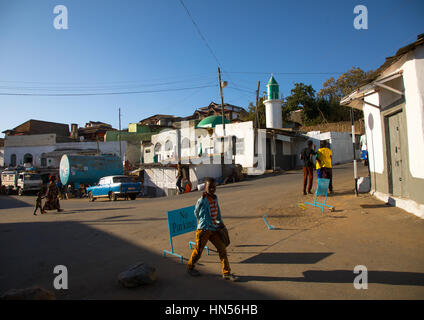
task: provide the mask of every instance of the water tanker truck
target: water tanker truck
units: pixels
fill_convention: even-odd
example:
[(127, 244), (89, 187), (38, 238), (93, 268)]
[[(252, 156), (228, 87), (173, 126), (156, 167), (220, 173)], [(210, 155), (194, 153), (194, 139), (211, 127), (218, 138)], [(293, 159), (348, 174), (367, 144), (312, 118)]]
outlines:
[(102, 177), (116, 175), (123, 175), (123, 165), (121, 160), (119, 157), (112, 155), (68, 155), (64, 154), (61, 159), (59, 168), (59, 172), (61, 183), (65, 186), (71, 186), (71, 189), (78, 190), (81, 194), (81, 185), (88, 185), (88, 186), (96, 184)]

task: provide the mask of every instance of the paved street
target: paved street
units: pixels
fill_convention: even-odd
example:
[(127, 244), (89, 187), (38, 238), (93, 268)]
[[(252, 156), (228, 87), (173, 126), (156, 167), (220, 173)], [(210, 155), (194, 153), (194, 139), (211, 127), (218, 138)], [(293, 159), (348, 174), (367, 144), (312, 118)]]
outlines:
[[(220, 278), (220, 264), (216, 250), (208, 257), (204, 251), (198, 267), (203, 277), (193, 278), (185, 272), (185, 264), (191, 252), (187, 242), (194, 239), (194, 232), (174, 238), (174, 250), (186, 258), (182, 265), (176, 257), (162, 257), (162, 251), (170, 248), (166, 215), (166, 211), (194, 205), (201, 192), (166, 198), (109, 201), (99, 199), (92, 203), (85, 199), (73, 199), (61, 201), (64, 212), (58, 213), (52, 211), (45, 215), (33, 216), (35, 197), (0, 196), (0, 293), (13, 288), (24, 288), (37, 284), (55, 292), (58, 299), (376, 299), (424, 299), (424, 221), (398, 208), (390, 207), (366, 194), (356, 197), (353, 193), (353, 171), (351, 163), (334, 167), (333, 173), (335, 193), (326, 201), (337, 209), (331, 212), (308, 206), (305, 210), (296, 204), (314, 200), (312, 195), (303, 196), (301, 186), (303, 174), (298, 170), (217, 187), (217, 191), (225, 223), (229, 229), (231, 240), (228, 250), (232, 271), (240, 277), (240, 283), (230, 283)], [(119, 286), (116, 279), (119, 273), (140, 260), (157, 268), (157, 280), (155, 284), (129, 290)], [(69, 273), (69, 290), (56, 291), (53, 287), (55, 265), (66, 265)], [(353, 285), (354, 276), (353, 270), (356, 265), (365, 265), (368, 271), (368, 290), (356, 290)], [(275, 230), (268, 230), (263, 219), (264, 213)], [(360, 175), (366, 175), (364, 167), (360, 165)]]

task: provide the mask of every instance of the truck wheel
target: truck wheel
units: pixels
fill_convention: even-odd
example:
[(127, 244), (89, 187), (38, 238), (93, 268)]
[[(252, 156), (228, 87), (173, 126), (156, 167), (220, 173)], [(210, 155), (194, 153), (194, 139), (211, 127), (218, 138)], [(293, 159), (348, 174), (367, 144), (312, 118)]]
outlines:
[(91, 190), (88, 195), (89, 199), (90, 202), (94, 202), (95, 200), (95, 198), (93, 196)]
[(118, 200), (118, 196), (114, 193), (113, 194), (113, 201), (117, 201)]
[(22, 188), (18, 188), (18, 195), (20, 196), (24, 195), (22, 194), (24, 193)]
[(110, 192), (109, 191), (108, 196), (109, 201), (112, 201), (113, 199), (113, 194), (114, 193)]
[(137, 199), (136, 198), (136, 195), (130, 195), (130, 199), (133, 200)]

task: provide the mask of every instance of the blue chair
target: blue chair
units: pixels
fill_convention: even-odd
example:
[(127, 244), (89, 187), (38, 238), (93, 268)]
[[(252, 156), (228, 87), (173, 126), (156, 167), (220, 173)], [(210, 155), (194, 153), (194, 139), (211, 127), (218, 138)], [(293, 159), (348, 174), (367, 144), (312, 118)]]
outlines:
[[(318, 178), (317, 187), (316, 189), (314, 203), (305, 202), (305, 204), (308, 204), (317, 207), (321, 208), (321, 209), (323, 213), (325, 207), (333, 208), (335, 207), (326, 204), (327, 196), (330, 180), (331, 179)], [(317, 196), (324, 196), (324, 203), (317, 202)]]

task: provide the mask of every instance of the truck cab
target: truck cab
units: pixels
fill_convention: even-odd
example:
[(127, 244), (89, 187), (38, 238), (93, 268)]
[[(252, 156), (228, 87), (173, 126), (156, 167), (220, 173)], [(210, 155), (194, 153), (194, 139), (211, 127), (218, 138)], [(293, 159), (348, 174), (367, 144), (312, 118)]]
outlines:
[(10, 171), (3, 171), (1, 174), (1, 180), (2, 186), (5, 190), (7, 194), (11, 194), (14, 189), (15, 191), (17, 183), (18, 173), (17, 171), (12, 171), (8, 170)]
[(130, 198), (131, 200), (135, 200), (137, 196), (141, 191), (141, 182), (133, 182), (132, 178), (128, 176), (118, 175), (116, 176), (110, 176), (104, 177), (100, 179), (98, 184), (94, 186), (86, 188), (87, 193), (90, 201), (94, 201), (97, 198), (103, 197), (115, 201), (120, 197), (125, 198)]
[(19, 195), (23, 195), (26, 192), (35, 192), (39, 191), (42, 187), (42, 179), (40, 175), (35, 173), (24, 172), (20, 172), (18, 176), (16, 187), (17, 191)]

